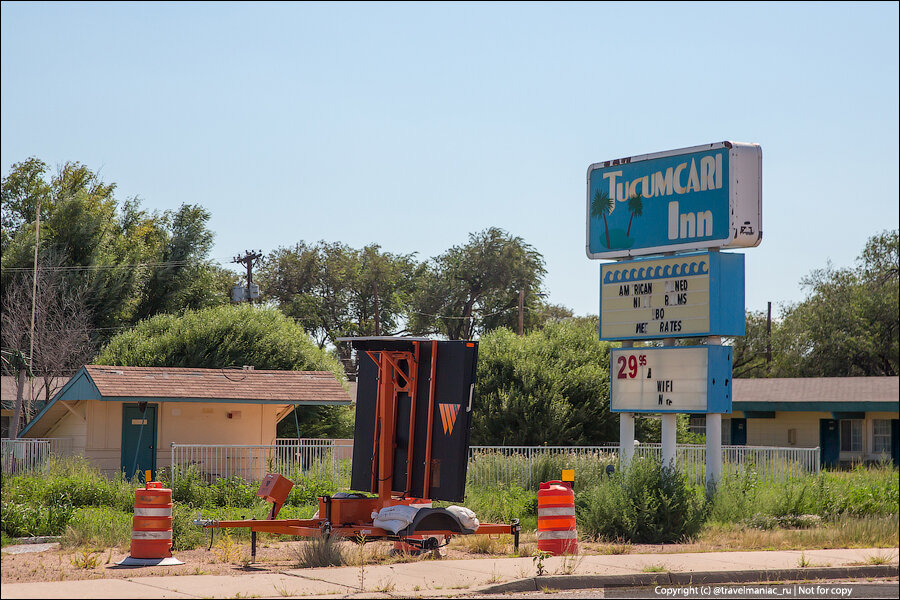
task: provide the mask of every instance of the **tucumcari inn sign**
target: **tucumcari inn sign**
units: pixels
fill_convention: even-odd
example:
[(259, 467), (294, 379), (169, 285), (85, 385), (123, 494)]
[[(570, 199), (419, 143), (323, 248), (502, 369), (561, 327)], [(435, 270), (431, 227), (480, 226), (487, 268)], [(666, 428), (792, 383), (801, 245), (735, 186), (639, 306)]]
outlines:
[(611, 259), (710, 248), (756, 247), (761, 242), (761, 149), (759, 145), (724, 141), (707, 145), (594, 163), (587, 170), (587, 256), (593, 259)]

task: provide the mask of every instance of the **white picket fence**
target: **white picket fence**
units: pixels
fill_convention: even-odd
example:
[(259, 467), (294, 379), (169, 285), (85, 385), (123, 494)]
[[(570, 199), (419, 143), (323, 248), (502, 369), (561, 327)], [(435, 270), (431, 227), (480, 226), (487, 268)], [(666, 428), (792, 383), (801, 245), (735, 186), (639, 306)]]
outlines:
[(71, 438), (31, 438), (15, 439), (5, 438), (0, 441), (0, 461), (3, 473), (18, 474), (41, 471), (45, 469), (51, 456), (63, 456), (71, 454), (72, 442)]
[(277, 439), (275, 445), (233, 445), (171, 444), (171, 459), (170, 468), (174, 480), (190, 470), (195, 470), (203, 480), (212, 481), (222, 478), (238, 477), (247, 481), (259, 481), (268, 473), (279, 473), (289, 476), (308, 476), (333, 481), (343, 487), (349, 487), (353, 440), (302, 439)]
[[(352, 456), (352, 440), (279, 439), (275, 445), (218, 445), (172, 444), (171, 470), (175, 478), (189, 469), (194, 469), (207, 481), (235, 476), (248, 481), (259, 481), (266, 473), (275, 472), (294, 477), (306, 475), (334, 482), (340, 488), (349, 488)], [(525, 446), (470, 446), (467, 482), (473, 486), (517, 485), (530, 490), (540, 482), (559, 479), (562, 469), (575, 469), (578, 480), (589, 481), (607, 476), (619, 466), (619, 445), (569, 447)], [(818, 474), (820, 469), (818, 448), (782, 448), (739, 446), (723, 446), (723, 467), (726, 475), (752, 471), (760, 481), (782, 481), (807, 474)], [(677, 445), (676, 466), (690, 482), (700, 484), (705, 481), (706, 461), (705, 445)], [(635, 448), (635, 458), (648, 457), (661, 458), (661, 444), (643, 444)]]
[[(353, 447), (353, 440), (302, 439), (277, 439), (274, 445), (241, 445), (171, 444), (171, 472), (175, 478), (193, 468), (203, 480), (211, 482), (221, 478), (237, 477), (246, 481), (260, 481), (266, 473), (275, 472), (293, 477), (308, 476), (333, 482), (338, 488), (349, 488)], [(560, 478), (562, 469), (574, 469), (578, 481), (596, 481), (619, 467), (619, 445), (594, 446), (471, 446), (469, 452), (467, 484), (481, 486), (516, 485), (532, 490), (540, 482)], [(781, 481), (820, 471), (820, 448), (786, 448), (742, 446), (723, 446), (723, 469), (726, 475), (751, 472), (761, 481)], [(51, 456), (64, 456), (71, 453), (71, 440), (64, 438), (2, 439), (2, 468), (4, 473), (16, 474), (44, 470)], [(690, 482), (699, 484), (705, 482), (706, 450), (705, 445), (677, 445), (676, 466)], [(661, 458), (661, 444), (641, 444), (635, 448), (635, 458), (646, 457)]]
[[(619, 445), (567, 447), (559, 446), (470, 446), (468, 483), (481, 486), (506, 485), (516, 484), (530, 490), (540, 482), (559, 478), (562, 469), (575, 469), (577, 481), (591, 481), (609, 475), (619, 465)], [(726, 476), (751, 471), (760, 481), (782, 481), (807, 474), (818, 474), (820, 470), (819, 448), (786, 448), (743, 446), (722, 446), (723, 466)], [(701, 484), (705, 481), (706, 465), (706, 445), (679, 444), (676, 448), (676, 467), (692, 483)], [(634, 458), (651, 457), (661, 461), (662, 451), (661, 444), (642, 444), (635, 447)]]

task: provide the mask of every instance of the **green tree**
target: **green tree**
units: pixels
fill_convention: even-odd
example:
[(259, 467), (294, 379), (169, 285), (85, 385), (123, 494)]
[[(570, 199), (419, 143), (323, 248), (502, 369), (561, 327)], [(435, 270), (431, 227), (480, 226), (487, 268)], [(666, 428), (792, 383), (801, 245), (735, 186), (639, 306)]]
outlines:
[[(344, 381), (343, 369), (337, 361), (313, 342), (302, 327), (276, 309), (245, 305), (221, 306), (197, 310), (187, 310), (179, 315), (166, 314), (153, 317), (113, 337), (101, 350), (95, 360), (97, 364), (129, 366), (160, 366), (198, 368), (230, 368), (251, 365), (258, 369), (331, 371), (340, 381)], [(349, 437), (353, 432), (352, 411), (349, 407), (298, 407), (296, 411), (303, 437)], [(289, 417), (284, 429), (293, 433), (293, 417)]]
[(205, 226), (210, 214), (198, 206), (185, 205), (175, 213), (149, 213), (141, 209), (137, 197), (121, 202), (115, 197), (116, 184), (102, 182), (100, 176), (78, 162), (65, 163), (51, 175), (46, 164), (35, 157), (14, 165), (2, 181), (2, 220), (3, 228), (2, 283), (4, 294), (12, 277), (33, 268), (37, 207), (41, 212), (39, 264), (65, 274), (69, 286), (86, 289), (93, 336), (104, 339), (113, 331), (154, 313), (227, 302), (227, 273), (205, 262), (213, 236)]
[(452, 340), (471, 339), (480, 333), (504, 326), (515, 328), (518, 316), (517, 310), (520, 290), (525, 291), (527, 330), (538, 324), (539, 292), (545, 272), (543, 256), (519, 237), (513, 237), (501, 229), (492, 227), (481, 232), (470, 234), (468, 244), (453, 247), (433, 260), (420, 272), (409, 318), (409, 331), (418, 334), (440, 334)]
[[(504, 327), (482, 335), (479, 344), (479, 361), (471, 444), (508, 445), (592, 445), (617, 442), (619, 435), (618, 417), (609, 411), (609, 387), (610, 343), (598, 341), (597, 317), (579, 317), (556, 323), (547, 323), (543, 328), (520, 337)], [(636, 438), (645, 441), (658, 440), (658, 425), (648, 419), (637, 419)]]
[(733, 354), (732, 369), (734, 378), (757, 378), (770, 376), (770, 366), (766, 361), (768, 344), (767, 325), (768, 317), (766, 313), (746, 311), (745, 316), (745, 335), (732, 339)]
[[(851, 376), (894, 376), (898, 374), (898, 287), (898, 230), (878, 233), (869, 239), (854, 267), (839, 269), (828, 266), (813, 271), (800, 282), (807, 291), (807, 297), (803, 301), (782, 307), (779, 315), (773, 318), (770, 337), (766, 330), (766, 314), (750, 312), (746, 314), (746, 336), (734, 339), (734, 377), (828, 377)], [(766, 361), (767, 343), (771, 345), (771, 362)]]
[(791, 336), (791, 343), (786, 345), (780, 358), (779, 376), (894, 376), (898, 374), (898, 282), (898, 230), (892, 230), (870, 237), (854, 268), (838, 269), (829, 266), (814, 271), (800, 282), (810, 292), (805, 300), (786, 309), (783, 316), (782, 332)]
[(399, 255), (383, 252), (378, 245), (372, 244), (358, 250), (343, 244), (321, 242), (314, 246), (301, 242), (290, 248), (279, 248), (266, 257), (260, 267), (258, 280), (265, 298), (273, 300), (285, 314), (296, 319), (323, 349), (328, 342), (334, 346), (351, 371), (349, 345), (336, 343), (338, 337), (366, 335), (391, 335), (401, 332), (402, 320), (419, 266), (412, 255)]
[(201, 206), (184, 204), (176, 211), (167, 211), (158, 220), (159, 226), (158, 240), (155, 250), (159, 263), (148, 268), (149, 274), (135, 317), (140, 320), (159, 313), (174, 312), (185, 309), (196, 309), (223, 304), (237, 278), (233, 273), (210, 263), (206, 259), (213, 245), (214, 234), (206, 226), (212, 214)]

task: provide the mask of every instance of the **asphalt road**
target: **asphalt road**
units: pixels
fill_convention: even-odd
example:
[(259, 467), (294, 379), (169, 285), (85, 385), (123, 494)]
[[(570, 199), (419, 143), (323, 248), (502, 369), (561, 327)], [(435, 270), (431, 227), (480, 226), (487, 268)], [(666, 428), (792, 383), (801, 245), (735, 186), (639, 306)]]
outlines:
[(821, 581), (798, 583), (774, 584), (721, 584), (697, 586), (667, 586), (636, 588), (601, 588), (570, 590), (548, 590), (540, 592), (505, 593), (501, 594), (469, 596), (473, 598), (510, 598), (531, 600), (546, 599), (619, 598), (732, 598), (736, 599), (785, 598), (798, 599), (861, 598), (900, 598), (900, 586), (897, 579), (887, 579), (876, 582), (842, 581)]

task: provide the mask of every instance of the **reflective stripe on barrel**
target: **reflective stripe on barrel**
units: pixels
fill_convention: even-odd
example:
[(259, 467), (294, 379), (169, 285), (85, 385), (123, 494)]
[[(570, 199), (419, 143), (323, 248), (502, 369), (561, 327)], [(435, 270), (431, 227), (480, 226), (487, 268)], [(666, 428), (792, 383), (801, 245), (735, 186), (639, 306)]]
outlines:
[(173, 538), (172, 497), (172, 490), (163, 488), (159, 482), (149, 482), (146, 487), (135, 491), (135, 508), (132, 524), (130, 558), (157, 559), (172, 557), (171, 548)]
[(555, 555), (562, 554), (577, 553), (577, 539), (576, 520), (574, 502), (574, 493), (568, 483), (555, 481), (541, 483), (538, 493), (538, 549)]

